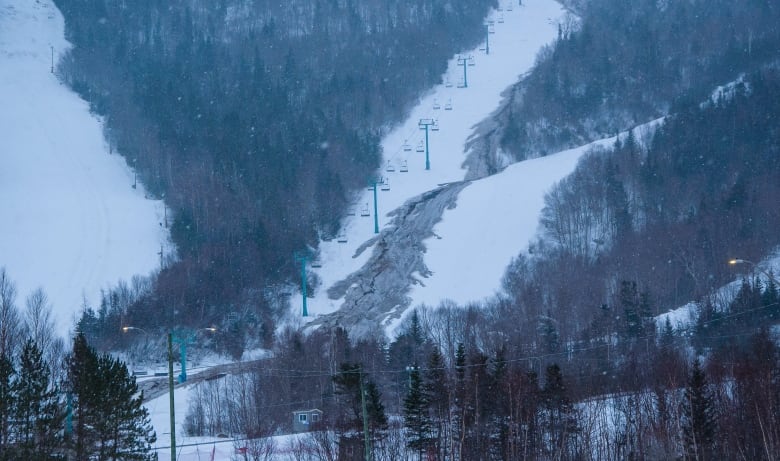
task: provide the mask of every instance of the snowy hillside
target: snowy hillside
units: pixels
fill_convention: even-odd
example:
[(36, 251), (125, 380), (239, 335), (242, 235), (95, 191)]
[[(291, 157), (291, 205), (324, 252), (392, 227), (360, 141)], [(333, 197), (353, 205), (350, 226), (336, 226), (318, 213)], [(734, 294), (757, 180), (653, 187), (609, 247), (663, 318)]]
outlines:
[(53, 306), (59, 333), (66, 335), (85, 300), (95, 308), (101, 291), (122, 279), (128, 281), (136, 274), (145, 275), (159, 266), (161, 245), (167, 242), (167, 231), (162, 227), (163, 207), (161, 202), (146, 199), (142, 185), (133, 188), (134, 177), (123, 158), (115, 152), (111, 154), (102, 134), (101, 122), (89, 112), (89, 105), (57, 80), (51, 69), (70, 45), (64, 39), (64, 19), (50, 0), (0, 0), (0, 197), (0, 215), (4, 224), (0, 227), (0, 264), (16, 284), (18, 306), (23, 309), (25, 297), (33, 290), (42, 286)]
[[(557, 2), (549, 0), (528, 0), (522, 5), (503, 3), (500, 11), (493, 11), (487, 21), (489, 51), (483, 45), (451, 59), (442, 83), (423, 98), (407, 120), (383, 138), (384, 165), (376, 176), (386, 184), (377, 187), (379, 238), (375, 238), (373, 191), (367, 190), (355, 200), (353, 212), (343, 220), (344, 234), (337, 239), (322, 242), (315, 271), (322, 283), (308, 309), (310, 315), (317, 316), (343, 309), (351, 294), (344, 295), (343, 285), (358, 286), (363, 282), (349, 280), (369, 264), (377, 253), (376, 246), (387, 247), (403, 225), (399, 220), (399, 208), (410, 199), (464, 180), (467, 174), (463, 166), (466, 159), (466, 144), (475, 134), (473, 128), (499, 106), (502, 92), (530, 69), (540, 48), (554, 39), (565, 12)], [(466, 184), (454, 210), (449, 210), (430, 236), (422, 235), (423, 245), (415, 248), (424, 253), (422, 266), (414, 267), (414, 262), (400, 269), (403, 286), (393, 282), (386, 289), (360, 288), (386, 298), (399, 297), (388, 309), (398, 313), (407, 307), (421, 303), (436, 304), (447, 297), (459, 302), (479, 300), (494, 293), (511, 258), (523, 249), (535, 232), (544, 193), (557, 181), (572, 170), (581, 151), (576, 151), (522, 163), (495, 177)], [(426, 170), (425, 131), (420, 128), (420, 122), (436, 122), (428, 130), (428, 154), (431, 169)], [(293, 308), (300, 312), (300, 302), (293, 298)], [(397, 297), (398, 290), (405, 291), (403, 296)]]

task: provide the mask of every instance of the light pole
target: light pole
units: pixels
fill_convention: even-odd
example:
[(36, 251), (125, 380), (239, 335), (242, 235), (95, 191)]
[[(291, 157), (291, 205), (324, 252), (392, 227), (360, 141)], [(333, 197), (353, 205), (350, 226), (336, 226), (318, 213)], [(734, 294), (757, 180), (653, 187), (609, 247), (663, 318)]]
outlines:
[(728, 261), (729, 265), (748, 264), (765, 275), (766, 277), (774, 283), (780, 288), (780, 281), (774, 276), (751, 261), (742, 259), (735, 258)]

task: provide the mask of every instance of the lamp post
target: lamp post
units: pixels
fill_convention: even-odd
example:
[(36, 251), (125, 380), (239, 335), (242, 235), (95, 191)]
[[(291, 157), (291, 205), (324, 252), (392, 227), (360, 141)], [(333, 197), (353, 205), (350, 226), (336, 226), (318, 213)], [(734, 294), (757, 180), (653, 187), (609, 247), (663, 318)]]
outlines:
[(733, 266), (740, 264), (749, 264), (750, 266), (764, 274), (767, 278), (777, 285), (780, 289), (780, 281), (774, 276), (751, 261), (748, 260), (735, 258), (736, 259), (730, 259), (728, 263)]

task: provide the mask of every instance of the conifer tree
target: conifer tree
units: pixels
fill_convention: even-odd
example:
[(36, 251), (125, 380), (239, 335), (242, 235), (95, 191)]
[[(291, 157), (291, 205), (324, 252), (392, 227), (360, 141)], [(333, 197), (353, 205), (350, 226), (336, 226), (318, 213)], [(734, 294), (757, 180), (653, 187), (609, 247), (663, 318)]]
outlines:
[(410, 448), (418, 453), (419, 460), (423, 460), (423, 454), (432, 445), (431, 424), (429, 413), (429, 402), (423, 388), (423, 385), (419, 370), (415, 363), (410, 372), (409, 390), (404, 400), (404, 420), (407, 433), (407, 443)]
[(10, 440), (11, 422), (15, 405), (15, 398), (12, 389), (12, 380), (15, 373), (14, 367), (11, 360), (8, 356), (0, 354), (0, 459), (7, 459), (10, 445)]
[(73, 352), (68, 360), (69, 389), (72, 395), (75, 422), (72, 446), (77, 460), (107, 460), (112, 459), (135, 460), (149, 460), (157, 458), (151, 450), (151, 445), (156, 439), (147, 410), (142, 406), (143, 394), (138, 392), (137, 385), (124, 364), (108, 355), (99, 356), (93, 348), (89, 346), (83, 334), (79, 333), (74, 340)]
[(541, 405), (542, 415), (541, 420), (542, 430), (546, 433), (547, 447), (547, 453), (557, 459), (566, 458), (569, 451), (570, 441), (576, 438), (578, 426), (576, 411), (568, 395), (568, 391), (564, 383), (562, 372), (557, 364), (551, 364), (546, 370), (544, 387), (541, 392)]
[(450, 435), (450, 415), (451, 395), (447, 373), (443, 357), (438, 348), (433, 348), (423, 380), (423, 387), (424, 393), (429, 403), (432, 426), (432, 436), (434, 440), (435, 447), (439, 460), (444, 458), (444, 451), (449, 445)]
[(716, 422), (715, 403), (703, 369), (698, 359), (695, 359), (688, 384), (685, 390), (683, 404), (683, 420), (682, 424), (683, 432), (684, 449), (689, 459), (702, 460), (713, 459), (715, 444)]
[(34, 340), (29, 339), (23, 347), (19, 365), (19, 374), (14, 384), (13, 389), (16, 399), (16, 405), (14, 413), (16, 426), (15, 431), (16, 451), (20, 459), (48, 459), (59, 446), (61, 437), (60, 433), (64, 415), (61, 408), (58, 391), (51, 379), (51, 372), (42, 352)]

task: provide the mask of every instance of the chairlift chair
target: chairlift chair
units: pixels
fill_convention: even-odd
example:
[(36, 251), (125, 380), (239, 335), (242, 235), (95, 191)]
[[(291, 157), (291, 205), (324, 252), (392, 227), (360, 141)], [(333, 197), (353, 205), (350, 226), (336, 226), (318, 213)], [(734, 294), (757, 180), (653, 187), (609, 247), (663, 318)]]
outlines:
[(442, 107), (441, 106), (437, 99), (434, 99), (433, 104), (433, 108), (434, 110), (438, 110)]
[(312, 259), (311, 266), (313, 268), (321, 268), (322, 266), (321, 260), (315, 259), (313, 261)]
[(339, 233), (337, 237), (337, 243), (347, 243), (347, 238), (345, 233)]
[(347, 212), (347, 215), (350, 216), (354, 216), (356, 215), (356, 211), (354, 207), (350, 207)]
[(445, 87), (447, 88), (451, 88), (453, 85), (448, 76), (445, 80)]
[(395, 168), (393, 164), (389, 160), (387, 161), (386, 172), (394, 172), (395, 170)]
[(502, 13), (498, 18), (497, 21), (499, 23), (504, 23), (504, 17)]
[(475, 66), (475, 59), (473, 55), (470, 55), (468, 59), (468, 66)]
[(366, 203), (365, 207), (362, 208), (360, 213), (361, 217), (369, 217), (370, 215), (370, 211), (368, 203)]
[(445, 103), (444, 109), (447, 110), (453, 110), (453, 108), (452, 104), (451, 99), (448, 99), (447, 103)]
[(439, 125), (437, 120), (434, 120), (434, 122), (431, 127), (431, 130), (434, 131), (439, 131)]
[(420, 153), (425, 152), (424, 143), (423, 141), (420, 141), (416, 149), (416, 152)]
[(389, 179), (385, 178), (380, 187), (381, 191), (389, 191), (390, 189), (389, 183)]
[(408, 165), (407, 160), (404, 160), (401, 164), (399, 170), (399, 172), (404, 173), (409, 171), (408, 169)]
[(408, 152), (412, 151), (411, 150), (411, 146), (406, 139), (403, 145), (403, 151)]
[(499, 4), (497, 7), (497, 11), (501, 12), (503, 11), (503, 7)]
[(513, 11), (513, 8), (512, 3), (508, 3), (510, 4), (507, 4), (506, 11), (510, 11), (509, 12)]

